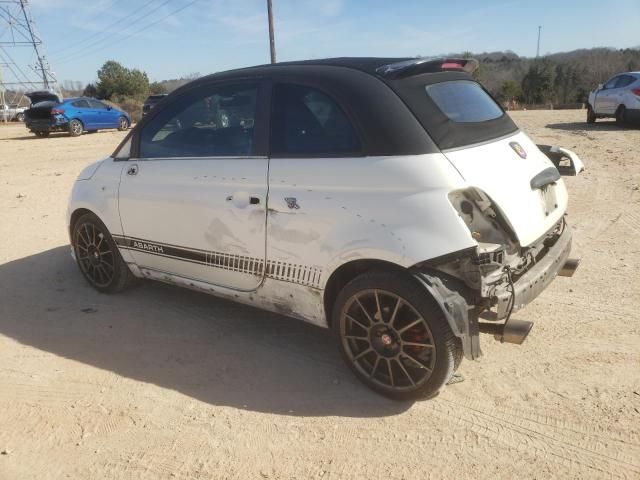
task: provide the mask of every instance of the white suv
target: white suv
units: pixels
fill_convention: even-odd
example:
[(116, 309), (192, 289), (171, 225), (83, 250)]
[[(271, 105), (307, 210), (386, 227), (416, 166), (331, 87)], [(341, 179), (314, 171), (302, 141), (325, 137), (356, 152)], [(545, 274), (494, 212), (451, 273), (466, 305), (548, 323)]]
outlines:
[(456, 371), (463, 356), (473, 359), (480, 357), (479, 332), (486, 332), (503, 341), (522, 343), (532, 323), (511, 319), (511, 313), (533, 300), (559, 274), (572, 275), (577, 262), (569, 260), (571, 233), (565, 222), (567, 193), (558, 169), (575, 175), (582, 167), (574, 153), (555, 147), (538, 148), (469, 73), (478, 65), (475, 60), (344, 58), (261, 66), (211, 75), (180, 88), (145, 116), (110, 157), (86, 167), (74, 185), (67, 216), (73, 255), (87, 281), (100, 292), (118, 292), (139, 278), (155, 279), (238, 301), (334, 329), (344, 358), (360, 379), (379, 393), (401, 400), (434, 396)]
[(640, 120), (640, 72), (628, 72), (614, 76), (603, 85), (599, 85), (596, 90), (592, 91), (589, 96), (589, 101), (587, 109), (587, 123), (594, 123), (597, 118), (614, 117), (619, 125), (623, 125), (628, 122)]

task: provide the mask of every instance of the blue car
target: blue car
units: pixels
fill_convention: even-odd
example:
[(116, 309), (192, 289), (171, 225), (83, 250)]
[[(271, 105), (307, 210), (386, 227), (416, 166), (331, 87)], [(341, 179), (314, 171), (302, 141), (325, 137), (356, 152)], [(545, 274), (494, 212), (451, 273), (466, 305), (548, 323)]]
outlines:
[(38, 137), (47, 137), (52, 132), (68, 132), (70, 136), (79, 136), (85, 131), (92, 133), (100, 129), (113, 129), (124, 130), (128, 129), (131, 123), (131, 119), (128, 113), (124, 112), (93, 98), (79, 97), (70, 98), (63, 100), (58, 94), (48, 91), (40, 91), (27, 94), (32, 103), (31, 108), (25, 111), (25, 126)]

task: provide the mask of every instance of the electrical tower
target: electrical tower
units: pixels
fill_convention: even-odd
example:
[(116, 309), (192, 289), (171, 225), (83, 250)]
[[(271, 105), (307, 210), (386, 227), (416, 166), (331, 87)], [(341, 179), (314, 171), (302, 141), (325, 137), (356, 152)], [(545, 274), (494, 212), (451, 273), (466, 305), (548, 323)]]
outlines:
[(22, 96), (23, 92), (31, 90), (59, 90), (57, 80), (46, 58), (43, 42), (37, 31), (29, 9), (28, 0), (0, 0), (0, 92), (12, 92), (14, 96)]

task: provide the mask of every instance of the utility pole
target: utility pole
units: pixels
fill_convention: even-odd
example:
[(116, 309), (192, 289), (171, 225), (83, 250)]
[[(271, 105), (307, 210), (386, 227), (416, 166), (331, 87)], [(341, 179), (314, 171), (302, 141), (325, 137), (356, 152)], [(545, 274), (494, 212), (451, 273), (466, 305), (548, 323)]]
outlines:
[(540, 44), (541, 28), (543, 27), (539, 26), (538, 27), (538, 38), (537, 43), (536, 58), (539, 58)]
[[(6, 105), (5, 96), (5, 88), (3, 83), (2, 72), (2, 65), (0, 65), (0, 107), (1, 105), (4, 109), (4, 105)], [(6, 113), (3, 109), (2, 114), (2, 119), (4, 123), (7, 123), (8, 119)]]
[(269, 29), (270, 49), (270, 56), (272, 64), (276, 63), (276, 56), (274, 34), (273, 14), (272, 7), (272, 0), (267, 0), (268, 16)]

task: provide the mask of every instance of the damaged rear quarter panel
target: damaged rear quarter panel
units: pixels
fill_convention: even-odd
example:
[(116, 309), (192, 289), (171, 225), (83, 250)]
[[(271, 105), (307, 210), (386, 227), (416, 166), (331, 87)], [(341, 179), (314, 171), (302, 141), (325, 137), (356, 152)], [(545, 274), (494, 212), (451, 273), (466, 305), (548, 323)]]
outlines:
[(321, 269), (322, 274), (319, 286), (323, 288), (332, 272), (344, 263), (365, 258), (388, 261), (407, 268), (421, 261), (477, 245), (449, 201), (448, 194), (451, 190), (464, 187), (462, 178), (443, 155), (439, 154), (387, 157), (325, 158), (271, 158), (269, 172), (269, 210), (267, 222), (267, 258), (271, 261), (290, 262)]

